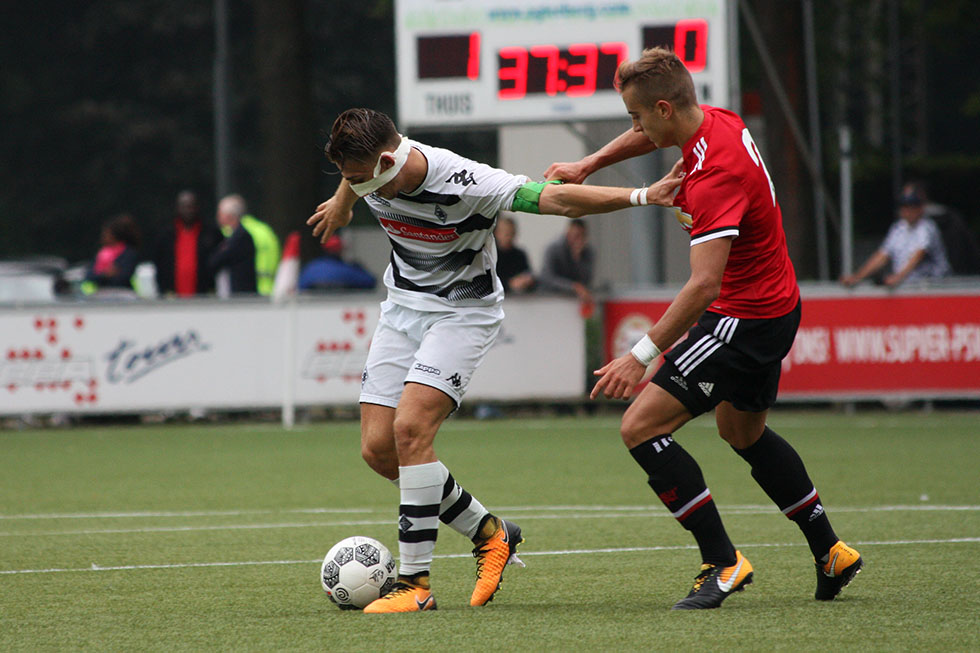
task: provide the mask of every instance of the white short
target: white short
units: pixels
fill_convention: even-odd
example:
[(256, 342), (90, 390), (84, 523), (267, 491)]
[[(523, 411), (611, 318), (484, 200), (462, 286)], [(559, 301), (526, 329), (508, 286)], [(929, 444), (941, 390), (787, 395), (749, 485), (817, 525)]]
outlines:
[(362, 377), (360, 402), (397, 408), (405, 382), (415, 382), (441, 390), (459, 405), (473, 374), (496, 340), (504, 315), (502, 306), (461, 308), (444, 312), (420, 311), (385, 300), (381, 305), (381, 315), (373, 337)]

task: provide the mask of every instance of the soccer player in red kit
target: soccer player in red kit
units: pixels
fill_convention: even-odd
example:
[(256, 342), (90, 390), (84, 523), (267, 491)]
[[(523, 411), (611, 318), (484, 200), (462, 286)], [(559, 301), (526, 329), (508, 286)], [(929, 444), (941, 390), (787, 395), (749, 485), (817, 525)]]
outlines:
[[(776, 399), (782, 359), (789, 351), (800, 321), (801, 303), (794, 270), (787, 251), (781, 213), (772, 181), (748, 130), (736, 113), (697, 103), (692, 77), (677, 56), (667, 49), (646, 49), (639, 60), (621, 64), (618, 74), (621, 94), (633, 123), (632, 129), (578, 162), (552, 164), (545, 177), (579, 183), (598, 168), (660, 148), (676, 146), (682, 149), (684, 178), (672, 203), (678, 219), (691, 236), (690, 278), (655, 325), (628, 353), (601, 367), (592, 395), (627, 399), (650, 363), (673, 344), (662, 365), (623, 416), (621, 435), (635, 460), (647, 474), (649, 484), (676, 519), (695, 536), (703, 561), (690, 593), (674, 605), (674, 609), (717, 608), (730, 595), (752, 582), (753, 566), (730, 541), (697, 462), (671, 435), (691, 418), (714, 409), (719, 433), (751, 467), (751, 474), (780, 510), (800, 527), (813, 554), (817, 572), (816, 600), (832, 600), (864, 564), (858, 552), (837, 538), (802, 461), (792, 446), (765, 424), (768, 411)], [(642, 191), (636, 203), (644, 205)]]

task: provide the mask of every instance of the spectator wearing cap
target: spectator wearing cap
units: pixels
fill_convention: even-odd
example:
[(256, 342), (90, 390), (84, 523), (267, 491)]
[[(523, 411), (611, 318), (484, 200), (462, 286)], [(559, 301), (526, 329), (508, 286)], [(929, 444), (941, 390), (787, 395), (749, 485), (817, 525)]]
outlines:
[(860, 268), (856, 273), (842, 277), (840, 282), (849, 287), (876, 273), (890, 263), (890, 273), (884, 277), (883, 284), (889, 287), (895, 287), (907, 281), (919, 281), (947, 277), (951, 272), (939, 229), (933, 220), (925, 216), (925, 199), (919, 190), (908, 184), (899, 199), (899, 219), (893, 223), (880, 247)]
[(914, 192), (922, 198), (925, 218), (932, 220), (939, 229), (952, 275), (960, 275), (967, 276), (980, 275), (980, 245), (977, 240), (977, 235), (957, 209), (931, 201), (925, 183), (920, 181), (911, 181), (906, 184), (903, 192)]
[(323, 254), (305, 265), (301, 272), (298, 283), (299, 290), (330, 291), (340, 290), (373, 289), (376, 285), (376, 279), (357, 262), (345, 261), (343, 257), (344, 244), (340, 235), (335, 233), (323, 245)]

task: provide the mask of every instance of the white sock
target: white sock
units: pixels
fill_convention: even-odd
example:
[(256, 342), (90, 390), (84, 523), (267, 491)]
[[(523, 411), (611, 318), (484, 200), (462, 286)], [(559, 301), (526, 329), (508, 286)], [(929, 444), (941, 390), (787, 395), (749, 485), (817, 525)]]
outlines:
[(447, 479), (442, 492), (442, 500), (440, 506), (440, 520), (458, 532), (471, 539), (475, 536), (482, 520), (489, 512), (479, 501), (459, 485), (454, 479), (448, 469), (444, 467)]
[[(448, 478), (443, 489), (443, 498), (440, 505), (440, 520), (451, 528), (470, 539), (474, 538), (483, 519), (489, 512), (482, 504), (459, 485), (445, 466), (439, 462), (446, 471)], [(390, 480), (395, 487), (400, 487), (400, 478)]]
[(448, 477), (448, 470), (439, 461), (420, 465), (399, 466), (399, 483), (401, 500), (399, 522), (399, 574), (405, 576), (429, 572), (436, 540), (439, 521), (439, 506), (444, 486)]

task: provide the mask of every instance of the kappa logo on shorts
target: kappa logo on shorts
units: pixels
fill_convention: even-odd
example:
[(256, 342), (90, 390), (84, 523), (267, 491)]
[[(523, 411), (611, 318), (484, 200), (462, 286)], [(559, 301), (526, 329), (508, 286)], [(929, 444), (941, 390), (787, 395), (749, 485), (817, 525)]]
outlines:
[(462, 382), (459, 373), (455, 373), (446, 379), (456, 388), (460, 388)]
[(361, 379), (361, 387), (363, 388), (368, 378), (368, 372), (366, 366), (362, 372)]
[(676, 383), (685, 390), (688, 390), (688, 386), (685, 379), (681, 376), (676, 375), (669, 378)]
[(414, 369), (421, 372), (437, 376), (441, 375), (441, 370), (437, 368), (422, 364), (423, 363), (416, 363)]
[(705, 395), (705, 396), (710, 397), (714, 387), (714, 383), (708, 382), (699, 382), (698, 386)]

